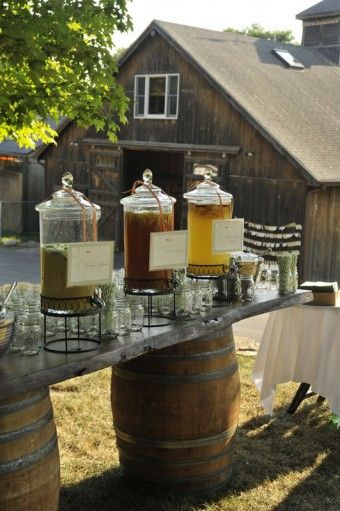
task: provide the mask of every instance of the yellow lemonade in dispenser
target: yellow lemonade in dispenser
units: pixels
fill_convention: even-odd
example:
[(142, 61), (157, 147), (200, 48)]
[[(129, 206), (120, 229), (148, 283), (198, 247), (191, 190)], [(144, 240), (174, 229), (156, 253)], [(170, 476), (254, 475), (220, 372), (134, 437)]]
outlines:
[(220, 189), (219, 185), (211, 180), (211, 174), (208, 168), (204, 175), (204, 181), (198, 184), (195, 190), (185, 193), (184, 197), (188, 199), (188, 273), (200, 276), (217, 276), (227, 273), (230, 259), (230, 254), (226, 252), (222, 253), (214, 254), (212, 245), (213, 231), (213, 220), (226, 220), (232, 218), (232, 196)]
[(192, 265), (228, 265), (230, 257), (229, 253), (217, 254), (212, 254), (212, 220), (231, 219), (231, 204), (215, 205), (201, 205), (190, 203), (188, 211), (188, 228), (189, 232), (188, 257), (188, 263)]

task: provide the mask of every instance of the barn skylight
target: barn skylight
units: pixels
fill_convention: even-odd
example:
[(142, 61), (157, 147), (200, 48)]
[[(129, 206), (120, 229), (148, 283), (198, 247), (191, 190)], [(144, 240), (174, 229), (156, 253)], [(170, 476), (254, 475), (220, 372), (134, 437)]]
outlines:
[(273, 53), (282, 61), (287, 65), (292, 68), (304, 69), (305, 66), (286, 50), (280, 49), (272, 49)]

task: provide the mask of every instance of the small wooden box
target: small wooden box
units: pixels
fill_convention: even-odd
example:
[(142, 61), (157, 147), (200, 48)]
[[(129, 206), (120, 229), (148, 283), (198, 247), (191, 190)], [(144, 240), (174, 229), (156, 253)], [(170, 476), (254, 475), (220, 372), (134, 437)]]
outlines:
[(333, 292), (313, 292), (313, 296), (314, 298), (313, 302), (310, 302), (311, 305), (314, 305), (335, 306), (337, 301), (337, 293)]

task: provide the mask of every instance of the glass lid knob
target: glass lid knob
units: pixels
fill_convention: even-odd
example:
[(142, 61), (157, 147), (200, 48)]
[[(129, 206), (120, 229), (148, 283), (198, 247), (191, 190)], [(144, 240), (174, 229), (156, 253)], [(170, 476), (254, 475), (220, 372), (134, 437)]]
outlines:
[(143, 178), (144, 184), (148, 185), (152, 184), (153, 173), (152, 172), (150, 169), (146, 169), (143, 173)]
[(62, 176), (62, 184), (64, 188), (68, 189), (72, 189), (73, 185), (73, 175), (69, 172), (65, 172)]
[(206, 164), (204, 174), (204, 178), (205, 182), (211, 182), (213, 177), (213, 170), (211, 166)]

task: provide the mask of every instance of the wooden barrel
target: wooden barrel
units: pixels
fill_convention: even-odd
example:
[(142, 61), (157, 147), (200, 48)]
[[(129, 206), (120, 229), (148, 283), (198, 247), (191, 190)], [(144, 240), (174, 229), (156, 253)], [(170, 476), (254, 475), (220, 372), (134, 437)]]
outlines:
[(0, 400), (0, 509), (6, 511), (58, 511), (60, 482), (59, 456), (56, 431), (48, 387), (37, 390), (23, 393), (16, 396)]
[(125, 475), (194, 493), (209, 491), (224, 485), (230, 476), (233, 444), (238, 421), (240, 394), (239, 372), (231, 327), (209, 338), (204, 337), (150, 353), (113, 368), (111, 389), (113, 417), (120, 460)]

